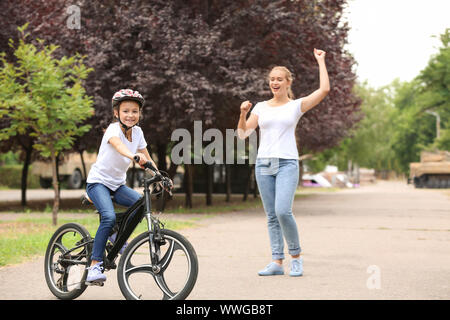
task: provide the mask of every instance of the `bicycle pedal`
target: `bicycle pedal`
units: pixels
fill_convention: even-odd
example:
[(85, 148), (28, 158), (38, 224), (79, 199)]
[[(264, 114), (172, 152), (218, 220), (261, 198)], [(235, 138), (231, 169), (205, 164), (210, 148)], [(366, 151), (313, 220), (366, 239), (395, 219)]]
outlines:
[(100, 287), (104, 286), (104, 282), (102, 281), (93, 281), (89, 282), (87, 281), (84, 283), (88, 286), (102, 286)]

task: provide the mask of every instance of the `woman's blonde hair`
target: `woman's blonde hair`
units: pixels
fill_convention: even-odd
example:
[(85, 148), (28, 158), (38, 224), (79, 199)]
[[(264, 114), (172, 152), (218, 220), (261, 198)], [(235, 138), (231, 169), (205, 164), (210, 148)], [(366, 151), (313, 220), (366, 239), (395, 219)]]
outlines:
[(285, 74), (286, 79), (290, 82), (290, 84), (288, 88), (288, 96), (290, 99), (294, 99), (295, 98), (291, 88), (293, 80), (293, 76), (289, 69), (283, 66), (274, 66), (269, 73), (269, 76), (271, 72), (276, 69), (283, 71)]

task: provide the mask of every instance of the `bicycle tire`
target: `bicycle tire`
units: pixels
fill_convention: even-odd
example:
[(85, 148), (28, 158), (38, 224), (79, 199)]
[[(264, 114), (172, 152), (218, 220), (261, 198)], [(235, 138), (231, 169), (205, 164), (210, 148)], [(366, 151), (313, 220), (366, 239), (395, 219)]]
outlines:
[[(166, 257), (167, 265), (164, 272), (155, 275), (147, 264), (146, 271), (139, 271), (141, 273), (148, 273), (152, 275), (157, 287), (161, 290), (162, 296), (162, 300), (183, 300), (190, 294), (196, 282), (198, 273), (198, 259), (194, 248), (186, 238), (180, 234), (172, 230), (162, 229), (161, 232), (162, 237), (173, 249), (171, 254), (173, 255), (176, 250), (181, 250), (186, 256), (180, 259), (186, 259), (188, 266), (188, 274), (180, 291), (172, 292), (167, 286), (166, 280), (164, 275), (165, 271), (169, 268), (172, 261), (172, 257), (164, 256), (162, 260)], [(120, 289), (124, 297), (128, 300), (136, 300), (141, 299), (141, 296), (134, 292), (129, 283), (130, 271), (133, 267), (130, 261), (137, 252), (138, 249), (145, 245), (149, 245), (149, 232), (147, 231), (139, 235), (133, 239), (124, 252), (119, 262), (117, 274)], [(148, 253), (147, 259), (150, 259), (150, 254)], [(133, 272), (138, 274), (138, 270)], [(147, 291), (147, 286), (143, 290)], [(145, 268), (141, 266), (141, 270)], [(135, 267), (133, 269), (139, 269)]]
[[(85, 227), (77, 223), (67, 223), (58, 228), (53, 235), (50, 240), (46, 250), (44, 268), (46, 282), (51, 292), (58, 298), (62, 300), (71, 300), (80, 296), (87, 288), (85, 281), (88, 271), (86, 267), (78, 267), (84, 271), (80, 274), (80, 281), (76, 283), (72, 290), (67, 289), (74, 284), (68, 283), (70, 268), (76, 264), (70, 265), (70, 263), (65, 266), (59, 263), (53, 261), (53, 259), (57, 253), (57, 249), (63, 254), (62, 250), (68, 251), (71, 248), (64, 248), (62, 241), (63, 236), (72, 232), (74, 233), (73, 238), (77, 232), (80, 238), (88, 241), (92, 239), (89, 233)], [(85, 256), (86, 260), (86, 264), (88, 264), (90, 260), (89, 246), (85, 245), (79, 254), (81, 259)], [(60, 278), (56, 280), (53, 273), (54, 271), (59, 274), (61, 274)], [(74, 238), (74, 241), (78, 238)]]

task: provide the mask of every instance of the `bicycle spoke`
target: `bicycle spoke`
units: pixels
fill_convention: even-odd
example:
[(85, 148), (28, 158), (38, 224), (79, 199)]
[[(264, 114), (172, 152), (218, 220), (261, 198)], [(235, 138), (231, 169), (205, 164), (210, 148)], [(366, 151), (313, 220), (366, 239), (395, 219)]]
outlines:
[[(192, 288), (195, 282), (197, 273), (197, 261), (192, 247), (178, 234), (172, 231), (167, 230), (163, 230), (162, 234), (164, 241), (156, 243), (156, 249), (158, 253), (158, 261), (156, 265), (151, 263), (149, 253), (151, 245), (148, 237), (148, 233), (144, 233), (138, 236), (128, 247), (129, 251), (123, 256), (119, 264), (119, 284), (122, 292), (127, 299), (181, 299), (185, 298)], [(157, 245), (163, 242), (162, 246)], [(148, 275), (152, 276), (152, 280)]]
[(178, 293), (176, 292), (172, 292), (168, 287), (163, 276), (164, 275), (159, 274), (155, 276), (154, 277), (154, 278), (158, 286), (162, 291), (164, 295), (164, 297), (168, 297), (166, 298), (171, 299)]
[(170, 245), (165, 254), (162, 258), (158, 263), (159, 267), (161, 268), (161, 272), (164, 272), (167, 268), (169, 265), (171, 260), (172, 260), (174, 253), (176, 250), (177, 249), (175, 241), (166, 239), (166, 241), (170, 241)]
[(170, 299), (176, 295), (176, 293), (172, 292), (167, 285), (165, 280), (163, 274), (159, 273), (160, 274), (155, 274), (153, 270), (152, 265), (148, 264), (144, 265), (136, 266), (127, 266), (129, 267), (125, 270), (125, 274), (127, 278), (128, 279), (132, 274), (139, 273), (146, 273), (152, 275), (155, 281), (158, 286), (162, 291), (165, 297), (169, 298)]
[(147, 264), (145, 265), (135, 266), (131, 266), (125, 270), (125, 274), (128, 278), (131, 274), (138, 273), (148, 273), (152, 275), (154, 274), (153, 270), (152, 269), (152, 265)]
[[(59, 242), (55, 242), (54, 244), (56, 248), (57, 247), (63, 255), (64, 254), (69, 250), (63, 245), (63, 244)], [(53, 253), (56, 253), (54, 249)]]
[(69, 223), (60, 227), (55, 233), (48, 245), (45, 257), (45, 265), (46, 271), (45, 273), (46, 281), (52, 293), (57, 297), (61, 299), (73, 299), (79, 296), (85, 290), (86, 286), (84, 282), (85, 275), (87, 274), (86, 266), (88, 262), (89, 250), (87, 246), (90, 240), (90, 236), (87, 230), (81, 225), (74, 223)]

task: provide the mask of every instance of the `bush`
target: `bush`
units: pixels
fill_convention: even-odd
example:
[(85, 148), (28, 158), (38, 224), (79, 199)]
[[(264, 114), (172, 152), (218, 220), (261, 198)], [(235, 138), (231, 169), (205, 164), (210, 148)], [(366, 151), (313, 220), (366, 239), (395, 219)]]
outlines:
[[(0, 167), (0, 188), (4, 188), (19, 189), (21, 188), (22, 166), (20, 165), (4, 165)], [(31, 174), (31, 165), (28, 171), (27, 188), (40, 188), (39, 181), (39, 177), (35, 176)]]

